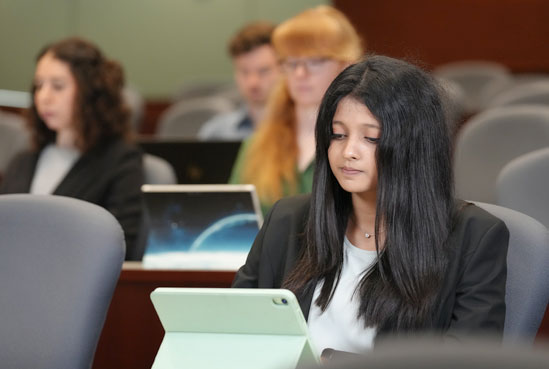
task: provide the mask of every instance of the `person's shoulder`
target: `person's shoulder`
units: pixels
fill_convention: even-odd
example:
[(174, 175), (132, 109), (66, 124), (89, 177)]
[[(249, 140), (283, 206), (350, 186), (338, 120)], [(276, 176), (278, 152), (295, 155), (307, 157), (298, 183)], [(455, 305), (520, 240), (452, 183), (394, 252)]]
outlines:
[(490, 227), (496, 224), (503, 223), (503, 221), (494, 215), (478, 206), (473, 203), (460, 200), (456, 204), (457, 210), (457, 223), (470, 224), (475, 225), (482, 228), (486, 227)]
[(274, 247), (280, 247), (280, 243), (295, 236), (297, 234), (302, 234), (305, 228), (309, 212), (310, 195), (298, 195), (284, 198), (275, 203), (267, 215), (263, 224), (264, 240), (269, 240), (274, 242)]
[(256, 136), (255, 132), (254, 134), (253, 134), (246, 138), (241, 141), (240, 151), (245, 152), (247, 151), (254, 141)]
[(479, 245), (492, 242), (486, 240), (497, 240), (506, 243), (509, 237), (509, 232), (505, 223), (500, 219), (489, 212), (474, 204), (469, 202), (460, 201), (457, 206), (457, 210), (452, 233), (450, 237), (453, 241), (449, 243), (454, 245), (454, 247), (458, 247), (463, 253), (468, 254), (479, 249)]
[(197, 135), (198, 138), (204, 140), (229, 137), (227, 138), (232, 138), (234, 130), (236, 131), (240, 122), (246, 116), (246, 111), (242, 109), (238, 109), (233, 111), (218, 114), (213, 117), (204, 123), (200, 129)]
[(95, 151), (102, 152), (109, 155), (123, 156), (132, 155), (142, 155), (142, 151), (140, 147), (131, 141), (120, 138), (109, 140), (99, 145)]
[(142, 165), (143, 153), (141, 149), (135, 144), (130, 141), (120, 138), (115, 138), (117, 139), (106, 140), (97, 145), (84, 154), (84, 158), (86, 161), (93, 162), (100, 166), (112, 168), (114, 170), (122, 166), (130, 165), (138, 167)]
[(242, 140), (239, 148), (237, 157), (236, 162), (239, 163), (243, 162), (248, 154), (249, 149), (252, 145), (256, 136), (257, 135), (253, 134), (248, 137)]
[(311, 195), (309, 194), (301, 194), (299, 195), (285, 197), (277, 201), (273, 206), (271, 212), (273, 213), (272, 216), (276, 218), (286, 218), (291, 217), (304, 218), (308, 214), (310, 205)]
[(210, 124), (214, 125), (232, 125), (236, 124), (245, 117), (246, 111), (242, 109), (238, 109), (231, 111), (217, 114), (204, 124), (212, 123)]

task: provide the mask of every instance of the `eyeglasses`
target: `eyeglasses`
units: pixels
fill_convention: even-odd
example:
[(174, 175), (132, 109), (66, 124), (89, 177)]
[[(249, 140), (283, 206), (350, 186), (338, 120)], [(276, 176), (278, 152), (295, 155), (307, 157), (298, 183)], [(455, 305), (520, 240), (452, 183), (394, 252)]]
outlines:
[(296, 71), (300, 65), (309, 73), (315, 73), (320, 72), (327, 62), (331, 60), (327, 58), (311, 58), (295, 59), (286, 59), (282, 61), (281, 65), (284, 72), (289, 74)]

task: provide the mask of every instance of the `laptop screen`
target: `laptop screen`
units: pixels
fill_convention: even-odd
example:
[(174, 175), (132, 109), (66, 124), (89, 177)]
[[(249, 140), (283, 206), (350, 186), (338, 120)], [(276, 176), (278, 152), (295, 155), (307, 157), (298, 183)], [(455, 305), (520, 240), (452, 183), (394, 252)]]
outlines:
[(177, 177), (178, 183), (183, 184), (206, 184), (227, 183), (228, 181), (241, 144), (241, 141), (202, 141), (162, 140), (141, 138), (138, 142), (142, 149), (147, 153), (161, 157), (168, 161), (174, 169)]
[(148, 231), (147, 242), (143, 262), (145, 268), (213, 270), (236, 270), (243, 264), (262, 222), (262, 217), (253, 185), (176, 185), (172, 186), (156, 185), (145, 185), (142, 189), (144, 194)]

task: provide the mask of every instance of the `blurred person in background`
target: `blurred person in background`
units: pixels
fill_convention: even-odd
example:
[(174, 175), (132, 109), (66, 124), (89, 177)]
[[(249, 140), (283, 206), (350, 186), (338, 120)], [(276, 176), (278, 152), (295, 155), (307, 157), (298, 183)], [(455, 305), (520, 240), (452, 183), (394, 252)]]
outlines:
[(114, 215), (124, 230), (127, 248), (125, 257), (131, 259), (142, 215), (142, 205), (140, 187), (143, 183), (142, 155), (140, 150), (130, 143), (129, 111), (123, 102), (122, 91), (124, 80), (122, 67), (116, 62), (106, 58), (95, 44), (78, 38), (68, 38), (42, 48), (38, 55), (32, 88), (32, 104), (29, 110), (29, 122), (34, 148), (19, 154), (10, 162), (0, 189), (0, 193), (22, 193), (62, 195), (87, 201), (103, 207)]
[(241, 140), (249, 136), (257, 127), (262, 118), (268, 98), (280, 75), (278, 61), (273, 47), (271, 43), (271, 38), (275, 25), (265, 21), (250, 23), (238, 31), (231, 40), (229, 46), (229, 53), (232, 59), (235, 82), (244, 101), (244, 105), (236, 111), (217, 115), (202, 125), (197, 137), (202, 140)]
[(239, 153), (229, 183), (250, 183), (255, 185), (265, 214), (275, 201), (284, 196), (311, 191), (315, 148), (314, 128), (321, 99), (332, 80), (347, 66), (358, 59), (363, 52), (360, 38), (350, 22), (341, 12), (330, 6), (319, 6), (303, 12), (279, 25), (273, 33), (273, 44), (281, 64), (283, 75), (270, 97), (264, 118), (255, 134), (245, 141)]

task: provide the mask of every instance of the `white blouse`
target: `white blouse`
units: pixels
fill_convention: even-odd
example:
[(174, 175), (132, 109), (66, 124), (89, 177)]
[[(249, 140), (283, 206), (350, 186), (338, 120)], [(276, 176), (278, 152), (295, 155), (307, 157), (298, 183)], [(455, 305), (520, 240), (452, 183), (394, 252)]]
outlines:
[(320, 355), (324, 349), (329, 348), (336, 350), (359, 353), (369, 350), (372, 346), (376, 331), (374, 327), (364, 327), (364, 323), (357, 318), (360, 300), (355, 291), (362, 276), (375, 263), (377, 256), (376, 251), (363, 250), (351, 244), (345, 236), (344, 243), (344, 259), (340, 281), (326, 310), (322, 312), (315, 302), (320, 294), (323, 282), (319, 282), (315, 289), (309, 313), (308, 324), (311, 340)]
[(38, 160), (34, 175), (32, 181), (30, 189), (30, 194), (52, 194), (80, 156), (80, 152), (74, 148), (60, 147), (54, 144), (50, 144), (43, 149)]

